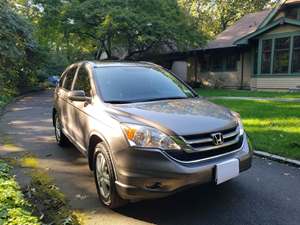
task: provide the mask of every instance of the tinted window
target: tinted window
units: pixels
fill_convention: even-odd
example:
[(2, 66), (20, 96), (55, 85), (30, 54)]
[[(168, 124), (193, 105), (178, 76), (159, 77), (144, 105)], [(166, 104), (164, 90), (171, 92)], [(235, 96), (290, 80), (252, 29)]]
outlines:
[(171, 74), (164, 70), (156, 68), (138, 67), (131, 66), (129, 67), (107, 67), (95, 68), (95, 75), (97, 84), (101, 92), (104, 101), (111, 102), (128, 102), (145, 101), (168, 98), (185, 98), (194, 96), (192, 92), (181, 82)]
[(74, 78), (75, 72), (76, 74), (77, 67), (73, 67), (68, 71), (67, 72), (64, 80), (63, 87), (64, 88), (68, 90), (71, 90), (72, 84)]
[(89, 76), (88, 72), (84, 66), (82, 66), (79, 70), (77, 76), (77, 78), (75, 82), (74, 90), (84, 90), (86, 95), (86, 96), (90, 97), (91, 95), (91, 88), (90, 83)]

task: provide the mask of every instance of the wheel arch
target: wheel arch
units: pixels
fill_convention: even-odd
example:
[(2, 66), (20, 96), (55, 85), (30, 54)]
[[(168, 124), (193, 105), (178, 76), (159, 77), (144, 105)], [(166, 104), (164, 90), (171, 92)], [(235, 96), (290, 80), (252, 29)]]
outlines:
[[(94, 171), (93, 170), (93, 162), (94, 158), (95, 148), (98, 143), (102, 143), (102, 142), (107, 145), (108, 149), (110, 146), (107, 141), (102, 135), (97, 132), (92, 132), (89, 139), (88, 150), (88, 161), (90, 170)], [(110, 155), (110, 152), (109, 153)]]

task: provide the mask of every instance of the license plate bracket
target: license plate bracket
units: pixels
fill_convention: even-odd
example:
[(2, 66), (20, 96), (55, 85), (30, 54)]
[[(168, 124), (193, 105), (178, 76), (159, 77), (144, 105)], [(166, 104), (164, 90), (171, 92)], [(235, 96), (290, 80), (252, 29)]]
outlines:
[(239, 160), (237, 159), (231, 159), (226, 161), (225, 161), (216, 165), (215, 180), (217, 185), (218, 185), (227, 181), (238, 176), (239, 174)]

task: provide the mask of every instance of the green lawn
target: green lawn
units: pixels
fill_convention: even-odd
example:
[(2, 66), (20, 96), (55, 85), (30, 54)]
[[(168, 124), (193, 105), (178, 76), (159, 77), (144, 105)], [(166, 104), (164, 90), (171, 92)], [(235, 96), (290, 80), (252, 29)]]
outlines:
[(0, 159), (0, 224), (22, 224), (27, 225), (25, 224), (35, 225), (40, 224), (37, 217), (32, 216), (30, 206), (24, 199), (23, 195), (18, 184), (12, 177), (9, 172), (10, 168), (5, 162)]
[(256, 150), (264, 151), (283, 156), (300, 160), (300, 103), (292, 103), (269, 101), (261, 101), (231, 100), (227, 100), (215, 99), (213, 102), (227, 107), (235, 111), (240, 113), (246, 130)]
[(230, 97), (263, 97), (282, 98), (300, 98), (300, 92), (294, 92), (296, 93), (288, 92), (276, 92), (256, 91), (237, 90), (217, 89), (197, 89), (197, 91), (200, 96), (209, 97), (217, 97), (221, 96)]

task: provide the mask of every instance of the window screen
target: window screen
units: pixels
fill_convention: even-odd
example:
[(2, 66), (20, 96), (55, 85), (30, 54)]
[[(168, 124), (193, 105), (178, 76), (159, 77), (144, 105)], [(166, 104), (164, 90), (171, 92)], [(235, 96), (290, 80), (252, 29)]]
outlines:
[(271, 62), (272, 44), (272, 39), (262, 40), (262, 59), (261, 72), (267, 74), (269, 74), (271, 71)]
[(274, 59), (273, 73), (288, 73), (289, 63), (290, 42), (290, 37), (284, 37), (286, 38), (281, 38), (275, 39)]
[(292, 64), (292, 72), (295, 73), (299, 73), (300, 71), (300, 36), (295, 36), (294, 39), (293, 53)]

